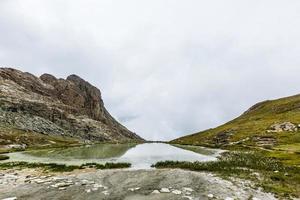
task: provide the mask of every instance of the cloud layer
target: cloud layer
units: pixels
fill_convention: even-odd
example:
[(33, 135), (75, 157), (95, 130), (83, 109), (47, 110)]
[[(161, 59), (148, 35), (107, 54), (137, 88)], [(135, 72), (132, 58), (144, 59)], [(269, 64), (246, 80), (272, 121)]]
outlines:
[(259, 101), (300, 93), (300, 11), (300, 0), (247, 0), (243, 1), (233, 0), (214, 0), (210, 1), (200, 0), (154, 0), (150, 1), (138, 0), (61, 0), (1, 0), (0, 5), (0, 66), (13, 67), (39, 75), (46, 72), (61, 77), (76, 73), (101, 89), (106, 106), (111, 113), (129, 128), (147, 139), (158, 140), (168, 140), (218, 125), (237, 116), (253, 104)]

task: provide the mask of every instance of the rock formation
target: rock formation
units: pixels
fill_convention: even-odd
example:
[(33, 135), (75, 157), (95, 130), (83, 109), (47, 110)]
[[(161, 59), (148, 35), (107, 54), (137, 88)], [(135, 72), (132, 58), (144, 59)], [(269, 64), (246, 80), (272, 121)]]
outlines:
[(270, 129), (266, 131), (269, 133), (277, 133), (286, 131), (289, 132), (293, 132), (298, 131), (298, 129), (296, 125), (290, 122), (285, 122), (281, 123), (274, 124), (269, 128)]
[(39, 78), (29, 73), (25, 73), (15, 69), (7, 68), (0, 68), (0, 126), (5, 127), (9, 126), (17, 129), (49, 135), (60, 135), (73, 137), (89, 141), (114, 141), (119, 142), (136, 140), (140, 141), (144, 140), (127, 129), (115, 120), (108, 112), (105, 108), (101, 95), (100, 90), (90, 84), (76, 75), (69, 76), (66, 80), (57, 78), (49, 74), (44, 74)]

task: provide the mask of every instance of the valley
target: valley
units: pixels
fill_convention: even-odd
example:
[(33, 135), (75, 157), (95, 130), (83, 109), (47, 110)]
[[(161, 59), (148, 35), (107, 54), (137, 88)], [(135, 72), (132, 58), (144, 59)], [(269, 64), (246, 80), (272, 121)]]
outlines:
[(105, 199), (151, 200), (176, 199), (200, 200), (204, 199), (237, 200), (246, 200), (300, 199), (300, 95), (260, 103), (252, 107), (239, 117), (221, 126), (166, 142), (147, 142), (141, 137), (128, 129), (112, 117), (104, 106), (100, 90), (76, 75), (68, 76), (65, 80), (48, 74), (37, 77), (29, 73), (9, 68), (0, 68), (0, 199), (10, 200), (21, 199)]

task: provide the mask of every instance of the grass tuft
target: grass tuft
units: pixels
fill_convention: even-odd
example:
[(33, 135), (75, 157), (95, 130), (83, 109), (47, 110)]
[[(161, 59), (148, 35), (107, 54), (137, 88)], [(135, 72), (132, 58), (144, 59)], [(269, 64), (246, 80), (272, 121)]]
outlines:
[(44, 170), (44, 171), (57, 172), (69, 172), (73, 171), (77, 169), (92, 168), (104, 170), (105, 169), (116, 169), (127, 168), (131, 167), (131, 163), (107, 163), (105, 164), (89, 163), (78, 166), (76, 165), (70, 165), (51, 163), (38, 163), (18, 162), (8, 162), (6, 163), (0, 163), (0, 169), (6, 169), (17, 168), (21, 169), (28, 168), (40, 168)]
[(9, 159), (9, 156), (3, 155), (0, 154), (0, 160), (5, 160)]
[[(159, 162), (152, 166), (156, 168), (177, 168), (190, 170), (195, 171), (204, 171), (213, 172), (218, 174), (225, 178), (236, 177), (252, 180), (258, 187), (262, 187), (265, 191), (275, 193), (278, 197), (282, 197), (286, 198), (290, 196), (296, 197), (300, 197), (300, 168), (296, 167), (287, 166), (283, 164), (279, 160), (265, 156), (262, 152), (226, 152), (220, 157), (218, 161), (206, 162), (185, 162), (171, 161)], [(259, 177), (254, 174), (259, 173)]]

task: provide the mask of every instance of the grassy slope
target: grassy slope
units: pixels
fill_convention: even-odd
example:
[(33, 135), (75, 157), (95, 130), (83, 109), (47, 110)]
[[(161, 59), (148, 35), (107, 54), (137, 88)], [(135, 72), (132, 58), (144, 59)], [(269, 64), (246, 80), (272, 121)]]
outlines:
[[(181, 168), (199, 171), (215, 171), (228, 177), (235, 176), (242, 178), (253, 180), (259, 186), (278, 195), (282, 199), (289, 199), (290, 196), (300, 197), (300, 175), (300, 129), (296, 132), (267, 133), (267, 131), (272, 124), (286, 122), (291, 122), (297, 125), (300, 124), (300, 95), (270, 101), (266, 101), (255, 105), (239, 117), (221, 126), (171, 141), (172, 144), (206, 146), (240, 151), (233, 151), (229, 155), (233, 155), (237, 152), (238, 155), (226, 160), (227, 157), (221, 157), (218, 162), (211, 162), (207, 164), (197, 163), (175, 163), (170, 162), (158, 163), (156, 167), (163, 168)], [(260, 146), (257, 142), (257, 138), (271, 138), (273, 142), (268, 146)], [(261, 178), (255, 178), (251, 172), (259, 172)], [(283, 164), (281, 169), (271, 168), (280, 166)], [(224, 141), (224, 134), (228, 137)], [(277, 160), (279, 164), (274, 164)]]
[(37, 148), (41, 148), (60, 147), (78, 145), (80, 145), (80, 141), (77, 140), (73, 138), (58, 136), (51, 136), (33, 132), (29, 132), (9, 127), (6, 127), (0, 126), (0, 154), (3, 153), (7, 153), (11, 151), (17, 150), (19, 149), (12, 149), (10, 150), (6, 148), (3, 148), (7, 145), (12, 144), (26, 144), (28, 149)]
[[(269, 101), (267, 101), (257, 104), (241, 116), (227, 123), (216, 128), (207, 130), (202, 132), (187, 136), (171, 141), (171, 143), (178, 144), (200, 145), (214, 147), (220, 147), (229, 149), (232, 148), (258, 148), (254, 137), (273, 137), (276, 141), (275, 146), (273, 146), (269, 154), (273, 157), (278, 157), (288, 164), (296, 165), (300, 166), (300, 130), (296, 132), (268, 133), (266, 131), (269, 127), (275, 123), (286, 122), (291, 122), (295, 124), (300, 124), (300, 95)], [(249, 138), (248, 140), (239, 144), (229, 145), (216, 144), (216, 137), (223, 132), (230, 132), (229, 143), (243, 140)]]

